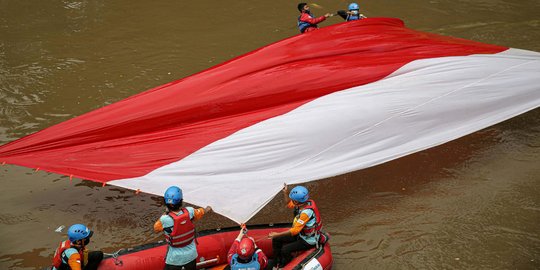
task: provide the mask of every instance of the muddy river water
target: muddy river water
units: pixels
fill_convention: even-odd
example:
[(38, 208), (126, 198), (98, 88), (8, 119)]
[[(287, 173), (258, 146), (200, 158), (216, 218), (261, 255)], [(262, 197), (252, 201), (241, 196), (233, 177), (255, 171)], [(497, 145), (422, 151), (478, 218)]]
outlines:
[[(307, 184), (321, 209), (326, 228), (333, 236), (331, 241), (336, 269), (540, 269), (540, 108), (507, 121), (449, 143), (372, 168)], [(197, 1), (140, 1), (0, 0), (0, 145), (10, 141), (156, 86), (181, 78), (262, 46), (296, 34), (296, 2), (282, 0), (268, 1), (225, 0)], [(53, 231), (59, 226), (83, 222), (96, 231), (90, 246), (109, 252), (162, 238), (152, 232), (152, 224), (162, 211), (159, 197), (79, 180), (20, 167), (7, 165), (0, 168), (0, 269), (37, 269), (48, 264), (56, 246), (64, 237)], [(369, 17), (399, 17), (413, 29), (540, 52), (540, 0), (366, 0), (359, 3), (363, 14)], [(257, 223), (289, 221), (290, 215), (277, 197), (250, 222)], [(344, 9), (349, 2), (320, 0), (311, 8), (317, 15)], [(231, 221), (214, 214), (197, 225), (203, 228), (234, 226)], [(341, 18), (329, 18), (322, 26), (339, 23)]]

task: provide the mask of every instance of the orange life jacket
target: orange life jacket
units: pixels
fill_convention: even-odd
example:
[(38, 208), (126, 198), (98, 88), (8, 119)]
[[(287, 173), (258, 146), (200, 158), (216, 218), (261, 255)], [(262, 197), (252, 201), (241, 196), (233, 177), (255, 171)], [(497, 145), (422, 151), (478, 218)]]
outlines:
[[(66, 241), (61, 242), (57, 249), (55, 251), (52, 264), (56, 269), (59, 269), (60, 267), (63, 263), (62, 257), (64, 253), (64, 251), (70, 248), (71, 248), (71, 242), (68, 240), (64, 240)], [(81, 262), (84, 260), (82, 252), (78, 250), (79, 253), (81, 257)], [(66, 261), (69, 259), (67, 257)]]
[(182, 208), (183, 213), (181, 215), (177, 215), (171, 212), (168, 215), (173, 219), (174, 223), (172, 232), (169, 234), (165, 234), (166, 239), (168, 244), (174, 247), (184, 247), (190, 244), (195, 238), (195, 227), (193, 223), (190, 218), (189, 212), (186, 208)]

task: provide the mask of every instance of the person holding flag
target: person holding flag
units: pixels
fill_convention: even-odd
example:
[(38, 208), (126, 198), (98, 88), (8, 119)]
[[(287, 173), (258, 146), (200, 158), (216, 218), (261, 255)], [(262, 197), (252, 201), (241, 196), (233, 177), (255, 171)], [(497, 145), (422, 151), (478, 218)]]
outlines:
[(339, 15), (344, 19), (347, 21), (351, 21), (360, 20), (366, 18), (364, 15), (359, 13), (359, 5), (356, 3), (350, 3), (348, 7), (348, 11), (342, 10), (340, 10), (336, 13)]
[(245, 224), (241, 224), (241, 229), (237, 237), (230, 248), (227, 257), (229, 266), (231, 270), (252, 269), (265, 269), (268, 263), (267, 257), (262, 250), (258, 248), (253, 238), (247, 236), (247, 229)]
[(297, 251), (304, 251), (316, 247), (320, 240), (326, 237), (321, 231), (322, 227), (322, 223), (318, 208), (314, 201), (309, 198), (308, 189), (303, 186), (297, 186), (293, 188), (287, 196), (288, 190), (287, 184), (282, 191), (288, 203), (286, 207), (294, 209), (294, 219), (291, 229), (281, 232), (270, 232), (268, 237), (272, 239), (272, 245), (274, 258), (274, 266), (282, 267), (288, 264), (292, 259), (292, 252)]
[(318, 29), (318, 28), (317, 24), (326, 20), (326, 18), (333, 16), (331, 15), (333, 14), (327, 13), (323, 16), (321, 16), (316, 18), (315, 19), (311, 13), (309, 5), (306, 3), (299, 3), (298, 5), (298, 9), (301, 14), (298, 18), (298, 22), (297, 22), (299, 30), (302, 33), (313, 31)]
[(154, 224), (154, 231), (164, 233), (166, 240), (169, 245), (166, 256), (165, 265), (165, 270), (196, 270), (196, 259), (198, 255), (195, 242), (195, 228), (193, 221), (201, 219), (207, 213), (212, 210), (210, 206), (204, 208), (183, 207), (183, 194), (181, 189), (176, 186), (171, 186), (165, 191), (164, 200), (167, 210)]

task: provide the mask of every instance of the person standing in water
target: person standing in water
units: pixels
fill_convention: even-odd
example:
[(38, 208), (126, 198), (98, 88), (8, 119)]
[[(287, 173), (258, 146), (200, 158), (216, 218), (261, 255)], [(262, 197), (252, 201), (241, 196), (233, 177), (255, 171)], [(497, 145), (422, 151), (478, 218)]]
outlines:
[(183, 203), (183, 197), (182, 190), (176, 186), (171, 186), (165, 191), (164, 198), (164, 202), (167, 208), (167, 212), (162, 215), (154, 224), (154, 231), (164, 233), (168, 246), (164, 270), (196, 270), (196, 259), (198, 255), (195, 242), (195, 227), (192, 221), (199, 220), (206, 213), (211, 212), (211, 207), (201, 208), (196, 209), (192, 207), (182, 207)]
[(325, 19), (333, 15), (329, 13), (327, 13), (323, 16), (317, 17), (319, 18), (314, 18), (310, 11), (310, 6), (306, 3), (299, 3), (298, 6), (298, 10), (299, 10), (301, 14), (298, 18), (298, 22), (297, 22), (299, 30), (302, 33), (309, 32), (315, 30), (319, 29), (318, 28), (317, 24), (324, 21)]
[(339, 15), (344, 19), (347, 21), (351, 21), (360, 20), (366, 18), (364, 15), (359, 13), (359, 5), (356, 3), (350, 3), (348, 7), (348, 11), (342, 10), (340, 10), (336, 13)]
[(103, 252), (97, 251), (88, 252), (86, 248), (90, 241), (91, 236), (93, 235), (93, 231), (89, 230), (84, 224), (74, 224), (69, 228), (67, 234), (69, 239), (61, 242), (54, 255), (53, 260), (52, 270), (96, 270), (103, 258)]
[(285, 184), (283, 191), (285, 198), (288, 202), (287, 207), (294, 210), (294, 218), (292, 228), (283, 232), (270, 232), (268, 236), (272, 241), (273, 254), (275, 258), (273, 263), (275, 267), (283, 267), (289, 263), (292, 259), (292, 252), (297, 251), (301, 251), (310, 249), (316, 246), (321, 235), (322, 223), (319, 211), (314, 201), (309, 199), (308, 189), (303, 186), (297, 186), (293, 188), (287, 196), (288, 188)]

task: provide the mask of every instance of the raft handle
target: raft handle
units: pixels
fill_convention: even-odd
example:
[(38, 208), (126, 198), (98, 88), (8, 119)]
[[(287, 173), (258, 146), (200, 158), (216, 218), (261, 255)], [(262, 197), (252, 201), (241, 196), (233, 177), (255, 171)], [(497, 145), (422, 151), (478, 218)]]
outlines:
[(196, 264), (197, 268), (202, 267), (200, 266), (205, 266), (212, 263), (218, 263), (219, 261), (219, 256), (216, 257), (216, 258), (208, 260), (204, 260), (204, 259), (205, 258), (200, 258), (203, 259), (204, 261), (199, 262)]

